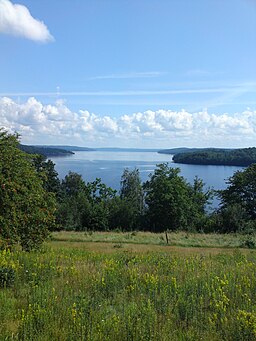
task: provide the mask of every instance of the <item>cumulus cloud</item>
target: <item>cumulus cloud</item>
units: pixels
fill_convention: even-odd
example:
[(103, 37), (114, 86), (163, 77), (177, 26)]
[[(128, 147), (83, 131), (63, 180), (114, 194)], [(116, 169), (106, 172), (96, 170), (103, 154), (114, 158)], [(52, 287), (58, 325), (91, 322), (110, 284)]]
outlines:
[(33, 97), (21, 104), (8, 97), (1, 97), (0, 102), (0, 126), (12, 131), (18, 131), (22, 136), (22, 140), (28, 143), (65, 143), (97, 146), (100, 141), (108, 145), (114, 146), (117, 142), (132, 141), (138, 141), (140, 147), (146, 145), (152, 147), (156, 146), (167, 147), (186, 145), (195, 146), (232, 146), (230, 147), (252, 145), (256, 137), (256, 111), (250, 110), (234, 114), (223, 113), (225, 114), (209, 113), (205, 110), (193, 113), (185, 111), (163, 110), (139, 112), (114, 118), (109, 115), (101, 116), (85, 110), (73, 111), (60, 99), (54, 104), (43, 104)]
[(36, 19), (32, 17), (29, 11), (25, 6), (18, 4), (14, 4), (8, 0), (0, 0), (0, 33), (3, 33), (18, 36), (24, 37), (31, 40), (42, 42), (46, 42), (54, 40), (47, 27), (43, 22)]

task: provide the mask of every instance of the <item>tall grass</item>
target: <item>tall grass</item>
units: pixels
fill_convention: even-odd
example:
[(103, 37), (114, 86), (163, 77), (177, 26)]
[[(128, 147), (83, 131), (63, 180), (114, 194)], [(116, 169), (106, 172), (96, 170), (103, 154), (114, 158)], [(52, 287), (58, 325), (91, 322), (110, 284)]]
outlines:
[(11, 269), (15, 280), (8, 282), (8, 275), (0, 290), (0, 340), (83, 340), (101, 341), (110, 340), (212, 340), (256, 340), (256, 251), (244, 253), (237, 251), (231, 254), (185, 256), (165, 253), (152, 253), (140, 254), (125, 252), (121, 248), (110, 254), (84, 251), (78, 248), (51, 248), (49, 243), (41, 253), (26, 253), (21, 251), (0, 253), (0, 268)]
[[(167, 245), (166, 234), (164, 233), (138, 232), (137, 231), (129, 232), (96, 232), (90, 231), (86, 232), (64, 231), (59, 232), (53, 232), (52, 236), (52, 240), (56, 241), (71, 242), (97, 242), (130, 244), (159, 245)], [(256, 234), (249, 235), (237, 234), (225, 234), (211, 233), (207, 234), (203, 233), (194, 233), (188, 232), (177, 231), (173, 232), (168, 232), (168, 242), (171, 246), (194, 247), (207, 247), (228, 248), (249, 247), (246, 242), (251, 241), (251, 248), (256, 247)]]

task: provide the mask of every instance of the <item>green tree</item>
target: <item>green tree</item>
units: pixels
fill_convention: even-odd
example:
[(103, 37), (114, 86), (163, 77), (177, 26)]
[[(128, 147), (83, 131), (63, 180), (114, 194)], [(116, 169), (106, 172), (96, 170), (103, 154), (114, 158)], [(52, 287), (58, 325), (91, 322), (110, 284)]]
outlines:
[(227, 188), (218, 192), (220, 200), (220, 208), (215, 214), (215, 219), (217, 222), (216, 227), (219, 231), (226, 232), (242, 231), (256, 227), (256, 164), (252, 164), (252, 165), (243, 170), (234, 172), (236, 173), (227, 180)]
[(88, 229), (97, 230), (109, 230), (110, 209), (115, 199), (116, 195), (116, 191), (109, 187), (104, 184), (100, 178), (96, 178), (96, 180), (92, 182), (87, 183), (88, 188), (91, 207), (90, 214), (87, 218), (87, 225), (86, 223)]
[(227, 181), (227, 187), (225, 190), (219, 191), (219, 194), (221, 202), (221, 207), (225, 208), (230, 205), (237, 204), (241, 205), (249, 217), (254, 220), (256, 219), (256, 164), (252, 164), (252, 165), (241, 171), (236, 171), (233, 176), (230, 177)]
[(204, 188), (205, 184), (204, 183), (201, 179), (196, 176), (194, 180), (192, 185), (188, 185), (190, 189), (189, 188), (190, 196), (191, 201), (190, 199), (191, 206), (189, 211), (191, 216), (190, 220), (192, 224), (192, 227), (197, 230), (204, 230), (205, 225), (208, 223), (208, 218), (209, 218), (206, 211), (206, 207), (210, 204), (214, 194), (213, 190), (209, 188), (205, 190)]
[(61, 186), (60, 194), (60, 198), (58, 202), (57, 219), (58, 224), (59, 228), (63, 228), (69, 230), (82, 230), (86, 227), (84, 225), (90, 213), (89, 191), (81, 175), (74, 172), (69, 172), (62, 181)]
[(50, 229), (55, 223), (54, 213), (56, 206), (54, 195), (46, 191), (43, 187), (43, 183), (36, 170), (31, 156), (18, 149), (18, 135), (13, 135), (1, 130), (0, 133), (0, 236), (3, 242), (10, 245), (16, 243), (20, 243), (23, 249), (28, 250), (39, 247), (48, 235)]
[(57, 171), (55, 169), (55, 165), (52, 160), (46, 160), (46, 157), (40, 154), (37, 154), (33, 156), (33, 162), (35, 167), (43, 182), (43, 186), (46, 191), (54, 193), (58, 197), (60, 194), (60, 180), (59, 180)]
[(181, 169), (169, 167), (167, 163), (163, 164), (159, 164), (152, 175), (150, 175), (150, 179), (144, 184), (145, 196), (145, 200), (147, 207), (147, 216), (152, 230), (157, 231), (184, 229), (184, 230), (197, 228), (198, 224), (198, 217), (202, 218), (204, 215), (204, 208), (208, 198), (208, 195), (203, 193), (203, 184), (200, 180), (196, 178), (193, 186), (186, 182), (186, 181), (183, 177), (179, 175)]
[(144, 200), (143, 202), (144, 194), (143, 189), (140, 177), (139, 171), (136, 167), (134, 170), (129, 170), (127, 167), (123, 172), (121, 179), (120, 188), (120, 196), (119, 205), (116, 205), (116, 211), (112, 218), (112, 224), (116, 220), (117, 227), (126, 230), (140, 229), (141, 225), (141, 220), (144, 210)]
[(143, 211), (143, 190), (139, 171), (136, 167), (134, 170), (129, 170), (127, 167), (123, 172), (121, 179), (120, 194), (121, 199), (124, 199), (130, 202), (136, 210), (140, 213)]

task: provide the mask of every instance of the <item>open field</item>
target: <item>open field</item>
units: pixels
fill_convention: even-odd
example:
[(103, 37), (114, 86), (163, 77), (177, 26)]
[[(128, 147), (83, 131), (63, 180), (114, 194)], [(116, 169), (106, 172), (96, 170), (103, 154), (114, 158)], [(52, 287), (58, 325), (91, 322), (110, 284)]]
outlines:
[[(167, 242), (165, 233), (137, 232), (128, 232), (124, 233), (118, 232), (76, 232), (72, 231), (72, 232), (63, 231), (61, 232), (53, 232), (51, 240), (54, 241), (58, 241), (74, 243), (75, 242), (85, 242), (89, 244), (93, 243), (110, 243), (117, 247), (122, 247), (133, 244), (149, 245), (151, 247), (145, 249), (150, 250), (156, 246), (163, 246), (161, 247), (171, 246), (201, 248), (242, 248), (247, 247), (246, 241), (249, 239), (256, 245), (256, 235), (252, 236), (237, 234), (220, 234), (214, 233), (210, 234), (182, 232), (172, 232), (167, 234), (168, 238), (168, 245)], [(140, 248), (133, 247), (133, 251)], [(101, 249), (96, 246), (95, 244), (96, 249)], [(166, 251), (168, 249), (162, 249)]]
[[(40, 252), (27, 253), (19, 251), (12, 252), (0, 251), (0, 340), (88, 340), (93, 341), (118, 340), (153, 340), (157, 341), (178, 340), (233, 340), (256, 340), (256, 251), (247, 249), (223, 248), (210, 247), (205, 241), (207, 247), (190, 247), (167, 246), (162, 243), (148, 243), (151, 237), (153, 241), (158, 235), (137, 233), (134, 237), (139, 238), (131, 243), (127, 242), (127, 234), (111, 234), (98, 233), (88, 236), (83, 233), (54, 233), (54, 240), (47, 243)], [(98, 239), (98, 241), (80, 240), (87, 237)], [(144, 240), (144, 244), (137, 243), (140, 238)], [(236, 236), (224, 236), (229, 237), (235, 242)], [(214, 234), (209, 240), (214, 241)], [(190, 235), (186, 239), (193, 239)]]

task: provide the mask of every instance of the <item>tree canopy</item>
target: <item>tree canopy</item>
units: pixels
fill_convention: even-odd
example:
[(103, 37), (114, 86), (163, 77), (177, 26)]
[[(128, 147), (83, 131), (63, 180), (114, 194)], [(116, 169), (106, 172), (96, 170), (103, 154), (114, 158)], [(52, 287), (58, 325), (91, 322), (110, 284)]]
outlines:
[(181, 169), (169, 167), (168, 164), (159, 164), (153, 174), (151, 174), (150, 179), (144, 184), (145, 196), (145, 201), (147, 206), (149, 221), (152, 229), (157, 232), (169, 229), (170, 230), (184, 229), (184, 230), (196, 228), (197, 219), (204, 214), (205, 206), (209, 198), (209, 192), (204, 193), (202, 181), (196, 178), (192, 187), (183, 177), (179, 175)]
[(15, 243), (20, 243), (23, 249), (29, 250), (38, 247), (48, 235), (49, 229), (54, 225), (55, 199), (53, 194), (49, 193), (44, 189), (43, 182), (34, 166), (32, 157), (22, 151), (18, 147), (19, 142), (17, 135), (13, 135), (1, 130), (0, 133), (0, 228), (0, 238), (4, 244), (11, 245)]

